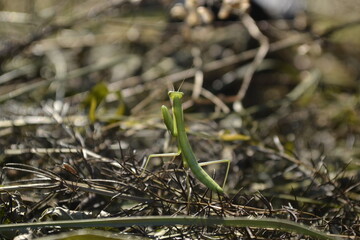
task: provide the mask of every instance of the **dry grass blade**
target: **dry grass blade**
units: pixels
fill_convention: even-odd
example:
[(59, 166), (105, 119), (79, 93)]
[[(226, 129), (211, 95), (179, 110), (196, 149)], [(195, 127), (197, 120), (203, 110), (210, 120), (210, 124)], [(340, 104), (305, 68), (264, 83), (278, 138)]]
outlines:
[(16, 170), (24, 172), (32, 173), (38, 176), (44, 177), (44, 178), (52, 180), (59, 180), (59, 177), (55, 174), (50, 171), (37, 168), (29, 165), (18, 163), (7, 163), (3, 169), (6, 170), (6, 169), (10, 170)]

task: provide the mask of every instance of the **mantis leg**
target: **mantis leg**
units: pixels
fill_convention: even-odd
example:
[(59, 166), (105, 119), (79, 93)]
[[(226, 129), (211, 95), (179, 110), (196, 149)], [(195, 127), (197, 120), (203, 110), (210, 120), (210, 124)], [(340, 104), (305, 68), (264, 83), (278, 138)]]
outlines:
[[(174, 127), (173, 119), (170, 114), (168, 109), (166, 106), (162, 106), (161, 108), (164, 122), (166, 126), (166, 127), (170, 132), (172, 136), (176, 136), (176, 127)], [(181, 150), (179, 149), (177, 153), (169, 153), (153, 154), (149, 155), (145, 162), (143, 169), (140, 175), (142, 175), (146, 169), (149, 161), (150, 161), (151, 158), (160, 157), (158, 158), (167, 157), (175, 157), (180, 155), (181, 154)]]
[(208, 166), (214, 164), (223, 163), (227, 163), (227, 168), (225, 176), (223, 183), (222, 188), (224, 188), (228, 175), (229, 170), (230, 168), (230, 164), (231, 160), (225, 159), (221, 160), (215, 160), (206, 162), (202, 162), (198, 164), (201, 166)]
[(149, 155), (147, 159), (146, 160), (141, 173), (140, 176), (144, 173), (151, 158), (160, 157), (158, 158), (167, 157), (176, 157), (180, 155), (181, 153), (181, 151), (176, 152), (178, 153), (169, 153), (153, 154)]

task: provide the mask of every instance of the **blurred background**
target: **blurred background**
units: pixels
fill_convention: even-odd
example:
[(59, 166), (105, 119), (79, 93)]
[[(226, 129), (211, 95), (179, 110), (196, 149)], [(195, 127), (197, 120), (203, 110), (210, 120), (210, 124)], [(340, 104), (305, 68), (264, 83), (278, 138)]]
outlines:
[[(3, 0), (0, 4), (0, 155), (3, 183), (21, 179), (32, 179), (31, 174), (8, 168), (9, 163), (25, 164), (57, 173), (67, 179), (61, 166), (65, 163), (74, 167), (78, 179), (113, 179), (111, 171), (103, 172), (104, 166), (94, 159), (101, 156), (111, 159), (131, 159), (133, 166), (141, 166), (145, 157), (152, 153), (169, 152), (172, 144), (161, 120), (160, 105), (171, 106), (166, 91), (180, 88), (185, 93), (184, 102), (185, 119), (190, 140), (199, 159), (232, 159), (229, 178), (225, 188), (229, 195), (241, 194), (251, 196), (260, 192), (270, 199), (274, 207), (281, 208), (290, 201), (293, 205), (324, 218), (332, 218), (336, 223), (331, 230), (336, 234), (357, 232), (342, 221), (355, 221), (359, 211), (360, 127), (360, 6), (357, 0), (297, 0), (179, 1), (121, 0), (107, 1)], [(85, 148), (97, 155), (88, 166), (82, 161), (89, 156), (70, 152)], [(86, 205), (72, 198), (71, 203), (78, 209), (86, 209)], [(251, 206), (267, 208), (262, 200), (256, 199)], [(161, 168), (162, 162), (150, 164), (149, 172)], [(239, 202), (247, 205), (252, 198), (243, 197)], [(222, 174), (216, 174), (216, 180), (222, 181)], [(295, 197), (303, 197), (307, 199), (299, 202)], [(336, 209), (325, 203), (336, 203)], [(102, 202), (96, 207), (100, 209), (106, 204)], [(147, 194), (145, 189), (135, 194)], [(52, 204), (48, 201), (40, 209)], [(60, 202), (67, 204), (65, 196)], [(124, 191), (128, 194), (133, 193), (131, 189)]]

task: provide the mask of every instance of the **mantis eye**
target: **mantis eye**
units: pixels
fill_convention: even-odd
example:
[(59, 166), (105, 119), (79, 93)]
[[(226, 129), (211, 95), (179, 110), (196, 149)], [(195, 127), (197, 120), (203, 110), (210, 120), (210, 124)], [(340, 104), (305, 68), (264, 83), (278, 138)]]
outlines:
[(182, 98), (184, 94), (183, 92), (175, 91), (169, 91), (168, 94), (171, 99), (178, 98), (182, 99), (180, 98)]

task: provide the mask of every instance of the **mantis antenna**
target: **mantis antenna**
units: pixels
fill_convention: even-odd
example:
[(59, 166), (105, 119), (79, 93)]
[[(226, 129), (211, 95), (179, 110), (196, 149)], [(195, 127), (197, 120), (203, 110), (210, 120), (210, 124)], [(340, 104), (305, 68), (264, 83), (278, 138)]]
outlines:
[(184, 83), (185, 79), (183, 79), (177, 91), (178, 92), (180, 92), (180, 90)]

